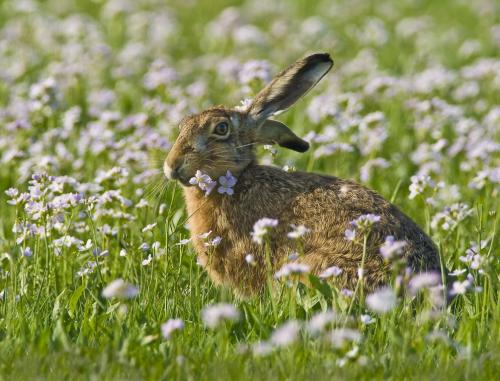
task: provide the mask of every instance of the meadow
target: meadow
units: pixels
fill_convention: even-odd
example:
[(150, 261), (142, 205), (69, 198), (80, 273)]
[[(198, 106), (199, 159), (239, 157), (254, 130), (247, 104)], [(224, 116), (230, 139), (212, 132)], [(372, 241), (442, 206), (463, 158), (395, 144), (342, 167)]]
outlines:
[[(46, 0), (3, 0), (0, 5), (0, 380), (261, 380), (350, 379), (420, 380), (425, 379), (500, 380), (500, 269), (498, 245), (500, 162), (500, 2), (493, 0), (274, 1)], [(329, 52), (336, 64), (320, 84), (279, 118), (312, 145), (305, 155), (274, 147), (258, 148), (261, 163), (353, 179), (379, 192), (419, 223), (439, 247), (441, 260), (448, 273), (451, 304), (440, 304), (429, 281), (402, 271), (385, 290), (367, 296), (367, 302), (352, 299), (352, 290), (339, 290), (315, 276), (307, 287), (290, 279), (274, 279), (275, 287), (260, 296), (240, 299), (229, 289), (214, 286), (198, 263), (191, 243), (181, 186), (164, 178), (161, 165), (178, 133), (178, 122), (187, 115), (216, 104), (236, 106), (253, 95), (279, 71), (298, 58), (314, 52)]]

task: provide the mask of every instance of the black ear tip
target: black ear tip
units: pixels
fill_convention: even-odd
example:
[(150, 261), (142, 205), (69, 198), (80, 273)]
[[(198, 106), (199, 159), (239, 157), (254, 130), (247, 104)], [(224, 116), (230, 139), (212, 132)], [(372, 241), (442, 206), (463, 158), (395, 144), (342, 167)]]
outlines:
[(333, 65), (333, 61), (329, 53), (316, 53), (311, 55), (306, 58), (310, 63), (328, 63), (332, 65)]
[(287, 148), (293, 150), (297, 152), (302, 152), (300, 153), (306, 152), (309, 148), (309, 143), (301, 139), (297, 138), (298, 139), (288, 140), (280, 143), (279, 145), (282, 147)]

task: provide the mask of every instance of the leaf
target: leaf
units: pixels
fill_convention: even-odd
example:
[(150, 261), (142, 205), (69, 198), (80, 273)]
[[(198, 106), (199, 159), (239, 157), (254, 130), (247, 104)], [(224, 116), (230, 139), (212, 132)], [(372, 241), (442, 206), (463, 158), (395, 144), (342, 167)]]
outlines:
[(309, 276), (309, 280), (314, 289), (318, 290), (327, 300), (332, 300), (333, 296), (333, 294), (331, 288), (326, 282), (311, 274)]
[(82, 284), (75, 290), (71, 296), (71, 297), (68, 304), (68, 313), (71, 318), (74, 318), (76, 308), (79, 300), (86, 288), (86, 284)]
[(54, 302), (54, 306), (52, 312), (52, 320), (57, 320), (60, 314), (61, 306), (61, 300), (64, 295), (66, 292), (66, 290), (63, 290), (56, 298)]

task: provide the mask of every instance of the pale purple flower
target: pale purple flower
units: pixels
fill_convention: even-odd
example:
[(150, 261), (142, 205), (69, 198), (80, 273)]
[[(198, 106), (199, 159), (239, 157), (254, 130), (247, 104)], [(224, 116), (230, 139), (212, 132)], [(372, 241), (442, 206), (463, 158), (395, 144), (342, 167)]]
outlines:
[(288, 277), (294, 275), (309, 273), (310, 271), (310, 266), (306, 264), (294, 262), (290, 263), (288, 263), (283, 265), (280, 270), (277, 271), (274, 276), (276, 279)]
[(29, 247), (24, 247), (26, 248), (22, 248), (21, 251), (22, 256), (27, 257), (31, 257), (33, 254), (32, 249)]
[(219, 236), (216, 236), (215, 238), (203, 244), (207, 247), (215, 247), (219, 245), (222, 240), (223, 239)]
[(354, 229), (346, 229), (344, 235), (345, 239), (350, 241), (354, 241), (356, 237), (356, 230)]
[(376, 319), (367, 314), (362, 314), (360, 317), (360, 321), (365, 325), (369, 325), (373, 323), (375, 323)]
[(161, 331), (163, 338), (167, 340), (171, 338), (173, 332), (182, 330), (184, 327), (184, 321), (181, 319), (169, 319), (169, 320), (161, 325)]
[(234, 194), (234, 192), (233, 188), (235, 185), (237, 181), (236, 177), (233, 176), (229, 170), (228, 170), (224, 176), (219, 177), (219, 182), (220, 186), (218, 188), (218, 193), (222, 194), (226, 194), (230, 196)]
[(400, 256), (403, 252), (403, 248), (408, 244), (404, 241), (398, 241), (392, 236), (387, 236), (384, 243), (380, 248), (380, 253), (384, 259), (389, 260), (393, 259)]
[(300, 330), (301, 326), (299, 322), (295, 320), (290, 320), (274, 330), (270, 338), (270, 342), (277, 347), (283, 347), (288, 346), (294, 343), (299, 337)]
[(139, 246), (140, 251), (146, 252), (150, 249), (150, 245), (148, 243), (144, 242)]
[(365, 214), (360, 216), (356, 219), (352, 221), (351, 222), (350, 224), (354, 227), (361, 230), (364, 230), (369, 228), (374, 224), (380, 221), (381, 219), (382, 218), (378, 215), (372, 214)]
[(213, 329), (216, 328), (224, 322), (226, 321), (237, 322), (240, 318), (240, 313), (232, 304), (222, 303), (206, 306), (202, 311), (202, 319), (206, 327)]
[(410, 292), (414, 295), (420, 290), (426, 288), (428, 289), (434, 287), (441, 285), (441, 275), (436, 272), (422, 272), (412, 277), (409, 283), (409, 288)]
[(133, 298), (139, 294), (139, 289), (135, 286), (127, 282), (120, 278), (118, 278), (110, 283), (103, 289), (102, 294), (103, 297), (108, 299), (110, 298), (129, 299)]
[(259, 244), (262, 244), (264, 238), (268, 233), (270, 229), (276, 227), (278, 224), (278, 220), (265, 217), (255, 222), (253, 228), (253, 232), (251, 233), (253, 241)]
[(336, 266), (333, 266), (326, 268), (323, 272), (319, 274), (319, 278), (325, 279), (326, 278), (335, 277), (339, 276), (342, 272), (342, 269)]
[(307, 324), (307, 331), (313, 335), (319, 334), (323, 332), (327, 326), (339, 320), (338, 316), (335, 312), (331, 310), (323, 311), (317, 313), (311, 318)]
[(390, 311), (396, 306), (397, 302), (397, 298), (396, 294), (392, 288), (384, 287), (377, 290), (373, 293), (367, 296), (366, 301), (367, 306), (374, 312), (382, 314)]
[(346, 288), (343, 288), (340, 293), (344, 296), (349, 298), (353, 296), (354, 294), (354, 292), (353, 291)]
[(194, 177), (193, 177), (189, 180), (189, 184), (198, 186), (202, 191), (204, 191), (206, 196), (208, 196), (217, 184), (216, 182), (212, 180), (208, 174), (206, 174), (199, 170), (197, 170)]
[(360, 342), (362, 337), (361, 333), (357, 330), (349, 328), (339, 328), (333, 329), (330, 333), (330, 340), (333, 347), (339, 349), (345, 347), (347, 344)]

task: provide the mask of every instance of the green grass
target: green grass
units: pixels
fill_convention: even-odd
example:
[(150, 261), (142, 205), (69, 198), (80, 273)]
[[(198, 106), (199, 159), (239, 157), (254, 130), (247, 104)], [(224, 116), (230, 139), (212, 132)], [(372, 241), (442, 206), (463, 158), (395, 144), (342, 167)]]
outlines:
[[(0, 303), (0, 380), (81, 380), (233, 379), (237, 380), (416, 379), (493, 380), (500, 378), (500, 322), (498, 240), (498, 183), (489, 182), (480, 190), (468, 186), (483, 166), (499, 167), (498, 152), (489, 153), (484, 160), (471, 160), (471, 171), (459, 166), (470, 161), (464, 154), (436, 159), (441, 170), (432, 179), (457, 186), (460, 201), (468, 204), (474, 212), (449, 231), (429, 228), (429, 220), (450, 203), (439, 199), (436, 206), (426, 204), (423, 197), (408, 199), (410, 179), (420, 168), (411, 156), (423, 143), (434, 144), (440, 137), (454, 143), (463, 133), (455, 129), (457, 120), (434, 121), (431, 130), (413, 128), (420, 116), (406, 106), (409, 99), (429, 100), (436, 96), (460, 107), (464, 114), (479, 121), (500, 102), (499, 86), (490, 76), (479, 80), (480, 92), (473, 100), (453, 101), (453, 88), (466, 81), (462, 76), (453, 84), (426, 94), (400, 93), (392, 97), (380, 92), (372, 96), (363, 93), (364, 84), (375, 74), (343, 71), (363, 49), (370, 49), (376, 61), (376, 73), (407, 79), (435, 62), (457, 73), (480, 57), (498, 57), (499, 46), (491, 36), (492, 26), (500, 24), (498, 3), (490, 11), (462, 1), (312, 2), (303, 0), (279, 1), (279, 10), (264, 10), (272, 2), (206, 1), (169, 2), (166, 6), (154, 1), (131, 1), (133, 12), (108, 15), (104, 1), (53, 2), (39, 2), (35, 13), (16, 11), (16, 1), (0, 1), (0, 109), (8, 109), (16, 97), (27, 100), (29, 86), (54, 74), (61, 88), (60, 105), (51, 116), (27, 115), (32, 127), (26, 130), (8, 131), (7, 124), (13, 117), (0, 115), (0, 159), (13, 147), (24, 152), (24, 156), (2, 161), (0, 173), (0, 291), (5, 290)], [(329, 77), (291, 110), (279, 118), (300, 135), (337, 123), (332, 117), (314, 125), (306, 115), (309, 102), (315, 96), (335, 88), (336, 94), (353, 93), (361, 96), (362, 115), (381, 110), (386, 117), (388, 138), (377, 151), (364, 154), (357, 149), (321, 158), (279, 151), (273, 162), (359, 180), (359, 169), (367, 160), (382, 157), (392, 164), (389, 169), (377, 168), (365, 184), (391, 200), (430, 232), (440, 249), (443, 262), (450, 270), (466, 266), (459, 261), (472, 241), (490, 240), (480, 253), (485, 259), (484, 274), (471, 270), (481, 291), (457, 296), (449, 306), (438, 313), (429, 307), (427, 296), (418, 301), (401, 298), (397, 307), (385, 315), (376, 315), (357, 303), (348, 317), (348, 301), (328, 286), (283, 288), (277, 293), (240, 301), (229, 289), (215, 287), (197, 262), (193, 247), (175, 245), (188, 234), (181, 187), (171, 183), (164, 189), (160, 179), (133, 183), (132, 178), (148, 167), (146, 156), (157, 157), (155, 144), (135, 145), (141, 138), (136, 129), (115, 124), (109, 129), (123, 146), (109, 146), (99, 153), (83, 149), (95, 146), (95, 141), (84, 141), (86, 129), (97, 119), (90, 113), (93, 90), (113, 89), (116, 99), (109, 109), (121, 112), (121, 118), (144, 111), (153, 130), (173, 142), (177, 131), (165, 114), (154, 115), (145, 101), (152, 98), (173, 107), (185, 99), (197, 110), (215, 103), (236, 105), (242, 97), (241, 87), (217, 74), (213, 66), (225, 56), (234, 55), (242, 60), (265, 59), (277, 70), (309, 51), (330, 51), (336, 64)], [(146, 154), (123, 164), (131, 173), (121, 182), (115, 177), (102, 182), (102, 191), (116, 189), (133, 202), (132, 207), (110, 202), (112, 210), (131, 214), (133, 220), (96, 215), (86, 203), (66, 210), (59, 228), (17, 244), (13, 226), (30, 218), (22, 206), (8, 205), (5, 190), (14, 186), (25, 192), (29, 181), (21, 176), (27, 162), (29, 175), (39, 171), (40, 157), (37, 144), (44, 155), (56, 156), (58, 163), (46, 169), (50, 175), (71, 175), (81, 183), (95, 182), (98, 169), (110, 170), (130, 151)], [(261, 357), (251, 353), (252, 344), (268, 340), (274, 329), (290, 319), (306, 321), (325, 308), (335, 308), (343, 319), (335, 327), (349, 327), (361, 331), (362, 340), (339, 348), (304, 331), (299, 341)], [(229, 39), (213, 37), (207, 30), (207, 24), (230, 5), (242, 7), (242, 18), (261, 28), (268, 40), (262, 44), (239, 44)], [(211, 330), (205, 328), (200, 313), (207, 304), (230, 302), (243, 314), (239, 322)], [(164, 58), (180, 75), (175, 84), (148, 91), (143, 85), (143, 77), (156, 58)], [(151, 10), (145, 25), (153, 23), (152, 17), (166, 10), (175, 21), (176, 33), (156, 42), (132, 15)], [(388, 35), (387, 42), (378, 46), (361, 42), (354, 31), (374, 17), (384, 20)], [(102, 297), (102, 288), (118, 277), (140, 287), (139, 296), (126, 302)], [(57, 256), (52, 243), (66, 232), (110, 253), (97, 259), (90, 253), (67, 247)], [(405, 17), (428, 16), (432, 24), (408, 39), (396, 33), (396, 24)], [(65, 138), (60, 129), (53, 137), (49, 132), (62, 126), (64, 112), (73, 106), (81, 107), (81, 117)], [(61, 20), (79, 14), (88, 29), (73, 40), (67, 37)], [(323, 16), (325, 31), (314, 38), (299, 32), (302, 23), (310, 16)], [(186, 327), (166, 341), (159, 327), (170, 318), (183, 318)], [(176, 96), (177, 92), (200, 78), (207, 84), (205, 96)], [(145, 51), (124, 65), (119, 52), (134, 41), (143, 44)], [(479, 40), (481, 49), (470, 58), (457, 53), (464, 40)], [(146, 208), (134, 208), (148, 188), (157, 186)], [(80, 277), (75, 274), (89, 261), (99, 262), (93, 273)], [(63, 71), (72, 63), (83, 63), (83, 72), (72, 76)], [(67, 44), (87, 48), (68, 62)], [(273, 23), (281, 20), (288, 29), (285, 35), (273, 34)], [(365, 327), (359, 320), (359, 315), (369, 312), (377, 321)], [(344, 143), (360, 134), (356, 128), (338, 136)], [(20, 61), (26, 66), (18, 77), (6, 75)], [(141, 251), (140, 244), (160, 242), (160, 250)], [(499, 143), (500, 133), (498, 126), (484, 135)], [(45, 227), (53, 216), (49, 212), (35, 223)], [(59, 157), (61, 143), (72, 156), (66, 160)], [(114, 236), (101, 231), (105, 223), (117, 230)], [(147, 267), (140, 264), (149, 254), (158, 255)], [(28, 245), (34, 254), (26, 259), (19, 252)], [(159, 168), (166, 152), (164, 148), (152, 166)], [(132, 70), (124, 79), (115, 73), (117, 68)], [(487, 110), (476, 110), (475, 101), (484, 100)], [(57, 61), (65, 64), (54, 72), (50, 65)], [(142, 232), (145, 225), (158, 223), (150, 232)], [(357, 347), (360, 351), (349, 359), (347, 353)], [(98, 41), (108, 44), (99, 54)], [(127, 257), (118, 256), (121, 249), (127, 250)]]

